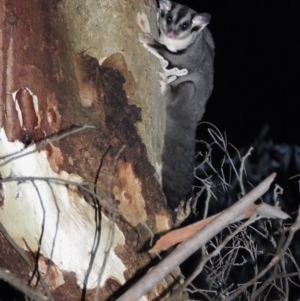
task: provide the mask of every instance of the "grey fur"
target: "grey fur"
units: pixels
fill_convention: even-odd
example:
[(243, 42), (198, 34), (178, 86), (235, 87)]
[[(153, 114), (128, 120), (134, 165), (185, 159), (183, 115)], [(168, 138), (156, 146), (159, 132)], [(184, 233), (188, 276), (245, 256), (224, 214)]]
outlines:
[[(201, 119), (205, 111), (206, 103), (211, 94), (213, 87), (213, 76), (214, 42), (209, 30), (205, 27), (208, 23), (210, 19), (210, 15), (206, 14), (198, 14), (193, 10), (185, 6), (166, 0), (160, 0), (160, 16), (159, 23), (160, 31), (164, 31), (166, 37), (171, 30), (170, 37), (176, 39), (177, 35), (186, 36), (193, 35), (191, 42), (186, 48), (181, 50), (174, 49), (173, 45), (168, 48), (168, 39), (159, 39), (166, 44), (162, 44), (154, 39), (148, 34), (142, 40), (148, 47), (154, 50), (168, 62), (170, 68), (187, 69), (188, 73), (182, 76), (175, 76), (175, 80), (167, 84), (165, 92), (166, 100), (166, 128), (162, 158), (163, 165), (162, 170), (162, 180), (163, 190), (166, 196), (170, 208), (176, 208), (182, 200), (186, 200), (191, 196), (194, 176), (195, 138), (195, 133), (198, 123)], [(190, 22), (188, 25), (188, 34), (180, 32), (179, 19), (180, 13), (184, 22)], [(174, 24), (165, 25), (165, 20), (168, 16), (172, 19)], [(175, 45), (180, 45), (177, 40)], [(195, 30), (196, 24), (199, 29)], [(171, 11), (167, 10), (172, 6)], [(182, 16), (182, 12), (186, 13)]]

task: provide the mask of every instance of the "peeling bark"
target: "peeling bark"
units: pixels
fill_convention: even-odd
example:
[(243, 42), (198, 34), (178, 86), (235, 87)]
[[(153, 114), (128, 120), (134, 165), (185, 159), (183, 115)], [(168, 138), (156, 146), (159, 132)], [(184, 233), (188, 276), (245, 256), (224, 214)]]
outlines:
[[(148, 150), (143, 142), (150, 139), (142, 139), (136, 125), (143, 124), (145, 112), (127, 99), (134, 98), (140, 84), (129, 69), (124, 54), (117, 52), (106, 58), (100, 67), (98, 59), (81, 52), (75, 53), (70, 42), (70, 28), (66, 32), (56, 5), (47, 1), (22, 0), (10, 1), (0, 0), (0, 31), (0, 169), (2, 181), (0, 188), (0, 221), (16, 244), (30, 255), (33, 263), (37, 262), (41, 274), (47, 282), (55, 300), (93, 300), (98, 276), (103, 261), (108, 260), (101, 281), (100, 300), (105, 300), (112, 295), (117, 296), (126, 288), (125, 283), (146, 272), (151, 265), (151, 257), (144, 250), (151, 238), (150, 229), (154, 234), (167, 231), (171, 225), (171, 217), (159, 184), (155, 176), (155, 169), (149, 161)], [(0, 249), (0, 266), (9, 269), (22, 280), (28, 281), (28, 268), (25, 264), (15, 265), (11, 262), (23, 262), (1, 234), (1, 245), (6, 247)], [(84, 125), (93, 126), (75, 134), (57, 139), (56, 133), (66, 133)], [(111, 234), (112, 225), (115, 233), (108, 259), (105, 259), (105, 248)], [(162, 292), (175, 280), (170, 276), (167, 281), (159, 284), (156, 290)], [(153, 291), (145, 300), (153, 300), (158, 294)], [(44, 181), (42, 177), (49, 177), (52, 181)], [(88, 186), (95, 195), (86, 191)], [(63, 181), (72, 181), (67, 185), (63, 185)], [(36, 289), (44, 291), (39, 284)]]

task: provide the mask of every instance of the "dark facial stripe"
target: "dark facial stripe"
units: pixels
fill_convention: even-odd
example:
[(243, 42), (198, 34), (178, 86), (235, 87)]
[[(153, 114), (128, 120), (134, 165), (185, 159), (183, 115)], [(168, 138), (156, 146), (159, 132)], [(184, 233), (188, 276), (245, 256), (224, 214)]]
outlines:
[(176, 8), (177, 4), (174, 2), (173, 1), (171, 7), (170, 11), (171, 11)]
[[(190, 9), (187, 7), (184, 6), (179, 9), (176, 17), (175, 24), (178, 24), (182, 19), (187, 17), (190, 13)], [(190, 19), (189, 22), (190, 24)]]

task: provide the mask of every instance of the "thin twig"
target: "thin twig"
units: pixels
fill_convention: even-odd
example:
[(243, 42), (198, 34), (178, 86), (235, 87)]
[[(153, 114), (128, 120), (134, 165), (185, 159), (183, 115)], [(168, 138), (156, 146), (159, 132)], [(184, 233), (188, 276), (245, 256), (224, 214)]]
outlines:
[(299, 212), (297, 219), (294, 224), (290, 227), (290, 232), (288, 237), (285, 242), (285, 243), (282, 248), (278, 248), (277, 252), (268, 265), (258, 274), (251, 280), (243, 285), (234, 293), (223, 300), (221, 301), (228, 301), (233, 300), (239, 295), (243, 292), (256, 281), (262, 277), (264, 275), (280, 260), (287, 250), (289, 246), (296, 231), (300, 229), (300, 209)]
[(25, 284), (14, 275), (8, 270), (0, 267), (0, 279), (1, 279), (6, 282), (17, 290), (21, 292), (26, 296), (30, 298), (32, 300), (37, 301), (54, 300), (52, 299), (44, 296), (39, 292), (33, 289), (29, 286)]
[[(114, 206), (113, 199), (112, 195), (110, 195), (111, 206), (112, 210), (109, 211), (109, 220), (110, 224), (108, 238), (109, 236), (109, 241), (107, 241), (107, 244), (104, 251), (104, 257), (97, 281), (97, 286), (94, 300), (96, 301), (99, 300), (100, 288), (102, 276), (109, 258), (110, 252), (114, 241), (115, 229), (116, 209)], [(123, 145), (118, 152), (114, 159), (114, 161), (112, 171), (112, 175), (114, 174), (117, 164), (117, 162), (121, 154), (126, 147), (126, 145)], [(108, 190), (111, 194), (111, 188), (112, 184), (111, 177), (109, 182), (108, 185)]]
[[(19, 247), (8, 233), (0, 221), (0, 231), (6, 239), (21, 257), (25, 262), (28, 266), (32, 273), (34, 272), (35, 268), (35, 267), (30, 260), (24, 251)], [(40, 275), (39, 277), (40, 281), (47, 294), (49, 298), (49, 300), (54, 301), (53, 297), (51, 293), (48, 285), (45, 281)], [(36, 272), (39, 273), (39, 271)]]
[(226, 210), (215, 219), (208, 225), (174, 250), (174, 251), (151, 270), (118, 299), (116, 301), (135, 301), (148, 292), (167, 275), (175, 268), (201, 247), (225, 227), (229, 225), (234, 219), (245, 211), (249, 206), (266, 192), (277, 174), (273, 173), (249, 193), (232, 206)]
[(250, 148), (246, 154), (246, 155), (242, 157), (241, 162), (241, 164), (239, 172), (239, 180), (241, 191), (241, 195), (244, 196), (245, 194), (245, 189), (243, 183), (243, 174), (245, 170), (245, 160), (251, 155), (251, 151), (254, 149), (251, 147)]
[(179, 288), (175, 290), (172, 294), (167, 300), (167, 301), (171, 301), (176, 300), (176, 299), (186, 288), (202, 271), (206, 263), (212, 258), (219, 254), (221, 250), (225, 247), (227, 243), (246, 227), (257, 220), (256, 216), (252, 216), (252, 217), (242, 224), (234, 231), (228, 236), (225, 239), (212, 253), (203, 257), (201, 261), (193, 272)]
[[(66, 132), (56, 134), (50, 138), (47, 138), (41, 141), (36, 144), (34, 149), (30, 151), (25, 152), (29, 148), (25, 148), (20, 151), (16, 153), (10, 154), (5, 157), (1, 157), (0, 159), (5, 159), (6, 157), (10, 157), (12, 158), (6, 160), (0, 164), (0, 167), (4, 166), (9, 163), (15, 160), (20, 158), (34, 153), (37, 152), (43, 148), (50, 143), (61, 140), (62, 139), (66, 137), (74, 134), (78, 132), (82, 131), (86, 129), (91, 129), (95, 128), (94, 126), (84, 125), (83, 126), (76, 128), (70, 130)], [(17, 156), (18, 153), (22, 153), (18, 155)]]

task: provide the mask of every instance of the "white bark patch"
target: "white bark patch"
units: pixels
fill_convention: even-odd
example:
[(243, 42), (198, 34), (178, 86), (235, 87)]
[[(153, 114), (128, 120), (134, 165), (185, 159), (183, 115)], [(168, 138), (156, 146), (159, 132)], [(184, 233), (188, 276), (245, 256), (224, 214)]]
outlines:
[[(38, 120), (38, 126), (40, 126), (41, 118), (39, 112), (38, 104), (38, 100), (37, 96), (33, 94), (33, 93), (29, 88), (25, 87), (25, 89), (29, 92), (32, 97), (32, 100), (35, 113)], [(18, 117), (21, 127), (23, 127), (23, 119), (22, 112), (20, 108), (19, 104), (16, 98), (16, 96), (19, 90), (12, 92), (12, 98), (14, 102), (15, 106), (18, 116)]]
[(36, 95), (34, 95), (27, 87), (27, 89), (31, 94), (33, 97), (33, 103), (36, 115), (38, 119), (38, 127), (40, 127), (41, 119), (40, 113), (39, 112), (38, 103), (38, 99)]
[(12, 98), (14, 102), (15, 106), (18, 116), (18, 117), (21, 127), (23, 127), (23, 119), (21, 110), (19, 105), (17, 101), (16, 100), (16, 95), (18, 91), (18, 90), (12, 93)]
[[(96, 228), (94, 208), (84, 200), (78, 192), (71, 188), (67, 188), (65, 185), (50, 183), (46, 181), (37, 180), (33, 182), (28, 180), (18, 180), (3, 183), (4, 193), (4, 205), (0, 211), (0, 220), (10, 235), (19, 246), (26, 250), (26, 243), (33, 252), (37, 251), (39, 242), (41, 239), (41, 252), (46, 258), (50, 258), (60, 270), (76, 273), (78, 284), (82, 287), (83, 282), (91, 260), (91, 253), (94, 242)], [(8, 142), (4, 129), (0, 129), (0, 171), (3, 179), (10, 177), (14, 178), (23, 177), (48, 177), (81, 181), (78, 175), (71, 175), (65, 172), (58, 174), (53, 171), (48, 161), (45, 151), (35, 152), (16, 159), (1, 166), (6, 161), (5, 156), (15, 153), (15, 156), (28, 153), (34, 149), (36, 145), (31, 145), (25, 149), (21, 142)], [(107, 263), (101, 279), (102, 286), (109, 277), (116, 279), (121, 283), (125, 282), (123, 272), (127, 269), (114, 251), (116, 245), (124, 245), (126, 239), (115, 223), (114, 239)], [(102, 265), (106, 246), (109, 241), (109, 231), (110, 223), (106, 216), (102, 215), (100, 244), (97, 250), (86, 288), (96, 288), (98, 275)]]
[(157, 162), (155, 162), (155, 167), (157, 179), (162, 186), (162, 164)]
[(150, 32), (150, 25), (146, 14), (144, 13), (142, 13), (138, 12), (136, 16), (136, 19), (137, 23), (142, 31), (145, 32)]

